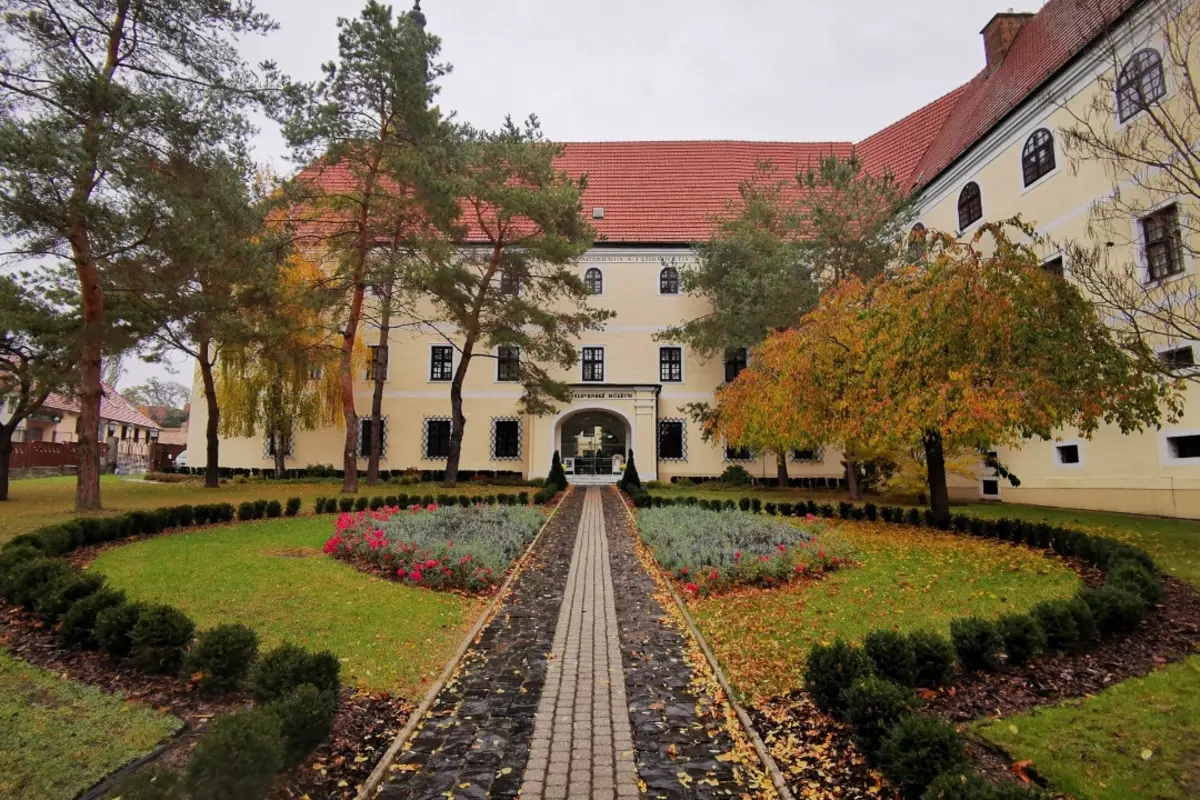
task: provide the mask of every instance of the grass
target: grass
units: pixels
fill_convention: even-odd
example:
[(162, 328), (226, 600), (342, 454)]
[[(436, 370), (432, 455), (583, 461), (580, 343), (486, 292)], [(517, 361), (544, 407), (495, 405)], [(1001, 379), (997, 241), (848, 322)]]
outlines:
[(1114, 800), (1137, 797), (1183, 800), (1200, 796), (1200, 655), (1142, 678), (1126, 681), (1094, 696), (1021, 716), (976, 724), (977, 733), (1008, 751), (1014, 760), (1032, 760), (1035, 770), (1050, 780), (1056, 790), (1083, 800)]
[(258, 631), (266, 647), (287, 640), (312, 648), (332, 650), (341, 658), (344, 682), (413, 697), (439, 673), (484, 605), (482, 600), (411, 588), (370, 576), (322, 554), (322, 544), (332, 533), (335, 515), (243, 524), (155, 538), (107, 550), (91, 566), (136, 600), (170, 603), (194, 618), (201, 629), (225, 622), (243, 622)]
[(950, 619), (967, 615), (991, 617), (1028, 608), (1042, 599), (1071, 596), (1079, 586), (1078, 576), (1059, 560), (1025, 548), (925, 529), (839, 521), (832, 527), (857, 549), (860, 565), (827, 575), (822, 581), (769, 590), (745, 590), (700, 601), (693, 608), (699, 624), (738, 690), (755, 698), (780, 695), (801, 687), (805, 656), (814, 642), (829, 642), (838, 637), (858, 642), (871, 629), (885, 627), (907, 631), (926, 627), (947, 633)]
[[(303, 513), (309, 513), (315, 497), (340, 495), (341, 481), (301, 483), (256, 480), (243, 483), (228, 481), (215, 490), (205, 489), (201, 481), (170, 484), (143, 481), (123, 476), (106, 475), (101, 477), (101, 500), (106, 514), (184, 504), (226, 502), (236, 505), (242, 501), (262, 499), (283, 501), (287, 498), (297, 496), (303, 499)], [(10, 500), (0, 503), (0, 545), (14, 536), (45, 525), (68, 520), (80, 516), (74, 509), (75, 477), (55, 477), (13, 481), (10, 486)], [(535, 492), (535, 488), (486, 486), (465, 483), (455, 490), (445, 490), (436, 484), (400, 485), (395, 483), (369, 487), (362, 483), (359, 495), (368, 497), (407, 494), (467, 493), (472, 494)]]
[(0, 799), (15, 800), (26, 798), (70, 798), (76, 796), (124, 764), (149, 752), (180, 725), (179, 720), (93, 688), (60, 679), (55, 675), (25, 664), (0, 651)]

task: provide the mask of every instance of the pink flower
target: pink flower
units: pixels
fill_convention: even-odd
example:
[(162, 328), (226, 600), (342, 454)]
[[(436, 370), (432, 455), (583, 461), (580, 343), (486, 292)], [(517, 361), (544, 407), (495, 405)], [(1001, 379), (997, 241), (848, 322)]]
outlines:
[(399, 568), (396, 573), (397, 576), (402, 579), (406, 577), (408, 573), (406, 569), (402, 568)]
[(408, 575), (412, 580), (418, 582), (422, 580), (422, 574), (419, 569), (415, 569)]
[(429, 505), (426, 508), (427, 511), (435, 511), (439, 508), (438, 504), (434, 503)]
[(741, 551), (737, 551), (734, 555), (735, 560), (740, 560), (742, 557), (742, 553)]
[(807, 566), (803, 563), (797, 563), (795, 567), (795, 572), (799, 573), (803, 573)]
[(710, 572), (709, 579), (714, 581), (718, 579), (719, 575), (718, 571), (714, 569)]
[(688, 568), (683, 566), (680, 570), (681, 577), (682, 576), (687, 576), (688, 574)]
[(806, 521), (814, 521), (817, 519), (815, 515), (808, 513), (805, 517)]
[(841, 563), (839, 558), (835, 556), (832, 560), (832, 564), (836, 566), (837, 565)]
[(818, 553), (818, 557), (824, 559), (825, 557), (823, 550), (819, 550)]
[(431, 568), (437, 566), (439, 562), (433, 559), (428, 559), (424, 564), (424, 568)]
[(782, 543), (780, 543), (777, 547), (780, 553), (786, 553), (786, 546)]
[(465, 565), (470, 562), (472, 556), (468, 555), (459, 559), (459, 565)]

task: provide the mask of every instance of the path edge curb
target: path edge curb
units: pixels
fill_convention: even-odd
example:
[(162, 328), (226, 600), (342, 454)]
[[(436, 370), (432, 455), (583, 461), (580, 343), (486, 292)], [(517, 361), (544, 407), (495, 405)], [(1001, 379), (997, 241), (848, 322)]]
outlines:
[(526, 550), (509, 574), (504, 583), (461, 642), (453, 658), (449, 661), (438, 679), (426, 693), (421, 703), (410, 715), (404, 726), (393, 740), (355, 796), (355, 800), (368, 800), (378, 792), (385, 780), (388, 770), (404, 745), (411, 737), (420, 721), (431, 708), (437, 696), (451, 678), (469, 649), (484, 628), (492, 619), (502, 600), (506, 598), (517, 577), (521, 574), (548, 526), (572, 492), (574, 487), (568, 487)]
[[(783, 775), (735, 694), (713, 652), (674, 586), (673, 581), (663, 574), (661, 566), (654, 558), (654, 567), (663, 585), (667, 587), (691, 634), (697, 642), (725, 695), (727, 701), (732, 707), (749, 739), (772, 781), (779, 796), (785, 800), (796, 800), (795, 796), (790, 790)], [(640, 530), (637, 526), (636, 517), (622, 492), (617, 488), (618, 496), (640, 541)]]

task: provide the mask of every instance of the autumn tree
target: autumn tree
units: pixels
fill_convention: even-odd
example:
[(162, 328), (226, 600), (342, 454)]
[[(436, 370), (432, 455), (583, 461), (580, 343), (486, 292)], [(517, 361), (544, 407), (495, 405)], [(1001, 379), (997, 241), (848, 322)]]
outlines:
[(7, 419), (0, 423), (0, 501), (8, 499), (10, 458), (13, 451), (13, 435), (20, 424), (41, 408), (50, 393), (70, 390), (76, 376), (78, 315), (66, 313), (44, 301), (36, 289), (9, 276), (0, 275), (0, 403), (7, 403)]
[(189, 399), (191, 392), (190, 388), (176, 381), (161, 380), (156, 377), (151, 377), (143, 384), (133, 386), (123, 390), (122, 395), (132, 403), (142, 406), (164, 406), (168, 408), (178, 408), (183, 406)]
[[(704, 359), (736, 349), (750, 348), (764, 341), (770, 333), (793, 327), (805, 313), (814, 308), (820, 295), (850, 276), (867, 280), (881, 273), (896, 255), (910, 216), (908, 194), (889, 172), (870, 173), (854, 153), (845, 158), (829, 153), (785, 179), (772, 161), (760, 161), (752, 178), (739, 185), (739, 195), (716, 220), (710, 239), (697, 247), (695, 263), (681, 267), (682, 289), (706, 299), (706, 314), (668, 329), (659, 338), (686, 344)], [(812, 445), (810, 441), (778, 436), (768, 427), (734, 445), (776, 452), (780, 484), (787, 484), (787, 449)], [(720, 412), (694, 403), (687, 408), (709, 431), (716, 428), (706, 416)], [(846, 466), (852, 494), (857, 495), (856, 466), (851, 457)]]
[(1014, 242), (1010, 230), (1032, 238), (1032, 231), (1016, 220), (1001, 224), (986, 224), (966, 243), (944, 234), (929, 233), (922, 257), (866, 282), (851, 277), (829, 292), (796, 330), (775, 334), (755, 352), (754, 364), (718, 396), (724, 422), (736, 436), (739, 428), (769, 425), (773, 414), (783, 424), (863, 452), (883, 453), (918, 448), (924, 451), (932, 512), (941, 521), (949, 516), (945, 454), (1017, 446), (1030, 437), (1050, 439), (1067, 426), (1089, 437), (1103, 422), (1127, 432), (1157, 424), (1164, 411), (1171, 418), (1182, 411), (1178, 386), (1127, 355), (1091, 304), (1075, 287), (1043, 271), (1034, 243)]
[(84, 325), (79, 356), (80, 443), (76, 506), (80, 509), (99, 509), (99, 427), (101, 359), (104, 346), (104, 273), (110, 261), (140, 246), (155, 221), (151, 204), (145, 203), (141, 183), (171, 143), (183, 137), (215, 142), (224, 137), (242, 104), (252, 99), (261, 84), (239, 55), (234, 37), (270, 31), (274, 23), (248, 0), (155, 0), (2, 0), (5, 40), (0, 46), (0, 227), (25, 256), (68, 261), (74, 268)]
[(387, 242), (401, 213), (396, 208), (413, 204), (413, 187), (403, 167), (430, 139), (442, 134), (445, 126), (439, 110), (431, 104), (437, 90), (434, 82), (449, 70), (435, 61), (440, 48), (439, 39), (425, 31), (425, 20), (418, 10), (395, 17), (390, 6), (369, 0), (357, 18), (339, 18), (338, 59), (323, 66), (324, 78), (314, 84), (290, 86), (282, 117), (284, 134), (300, 160), (317, 163), (299, 176), (299, 185), (312, 193), (301, 214), (316, 239), (311, 245), (325, 248), (338, 263), (340, 279), (349, 297), (341, 332), (341, 402), (345, 434), (343, 458), (345, 493), (358, 491), (359, 425), (354, 399), (352, 364), (368, 286), (371, 251), (381, 242)]
[(479, 358), (494, 359), (497, 348), (511, 348), (518, 354), (508, 366), (523, 389), (522, 412), (542, 415), (570, 397), (568, 385), (552, 377), (548, 368), (570, 369), (578, 360), (577, 341), (582, 332), (599, 329), (611, 313), (589, 306), (591, 296), (574, 267), (577, 260), (591, 248), (592, 228), (581, 215), (585, 179), (573, 179), (554, 165), (563, 148), (544, 139), (536, 118), (532, 117), (520, 128), (509, 119), (498, 132), (465, 131), (457, 192), (464, 210), (461, 246), (446, 257), (428, 260), (418, 274), (421, 288), (427, 294), (434, 310), (425, 323), (459, 351), (450, 387), (452, 418), (450, 447), (444, 485), (456, 486), (466, 420), (463, 410), (463, 386), (472, 363)]
[[(1200, 340), (1200, 296), (1192, 279), (1174, 280), (1197, 255), (1200, 230), (1196, 209), (1200, 194), (1200, 86), (1195, 69), (1200, 62), (1200, 6), (1184, 0), (1157, 0), (1146, 4), (1145, 13), (1154, 23), (1143, 31), (1136, 28), (1136, 17), (1115, 26), (1101, 38), (1099, 46), (1106, 68), (1099, 77), (1088, 103), (1080, 105), (1063, 100), (1062, 106), (1071, 120), (1062, 130), (1063, 146), (1075, 169), (1100, 165), (1115, 188), (1092, 205), (1088, 240), (1060, 243), (1065, 255), (1065, 272), (1097, 305), (1135, 357), (1153, 357), (1154, 352)], [(1200, 373), (1190, 369), (1193, 359), (1190, 352), (1184, 364), (1170, 358), (1158, 361), (1163, 372), (1200, 382)], [(1136, 221), (1150, 217), (1156, 211), (1152, 232)], [(1151, 256), (1146, 264), (1135, 255), (1143, 250)], [(1144, 245), (1147, 238), (1156, 240), (1152, 247)], [(1088, 1), (1097, 13), (1096, 0)]]

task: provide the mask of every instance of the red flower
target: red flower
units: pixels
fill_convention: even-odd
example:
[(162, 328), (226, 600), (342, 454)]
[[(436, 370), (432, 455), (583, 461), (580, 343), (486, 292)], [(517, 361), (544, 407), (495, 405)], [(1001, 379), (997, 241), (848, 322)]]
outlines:
[(798, 573), (803, 573), (807, 566), (803, 563), (797, 563), (794, 570)]
[(436, 566), (439, 564), (438, 560), (430, 559), (424, 563), (424, 568), (431, 568)]
[(838, 565), (841, 563), (839, 558), (835, 556), (832, 560), (832, 564), (834, 565)]
[(718, 571), (714, 569), (710, 573), (709, 578), (714, 581), (718, 579), (719, 575)]
[(825, 557), (823, 550), (819, 550), (818, 553), (818, 557), (824, 559)]
[(396, 574), (399, 578), (403, 579), (407, 576), (407, 572), (405, 568), (401, 568), (397, 570)]
[(422, 580), (422, 572), (418, 569), (414, 569), (410, 574), (410, 578), (414, 581), (418, 581), (418, 582)]
[(742, 553), (741, 551), (737, 551), (734, 555), (735, 560), (740, 560), (742, 557)]
[(680, 570), (681, 577), (682, 576), (687, 576), (688, 574), (688, 568), (683, 566)]
[(689, 582), (685, 585), (684, 589), (694, 596), (698, 593), (699, 587), (694, 583)]
[(777, 546), (780, 553), (786, 553), (786, 546), (782, 543), (781, 543)]
[(459, 564), (464, 565), (470, 562), (472, 556), (468, 555), (459, 559)]

